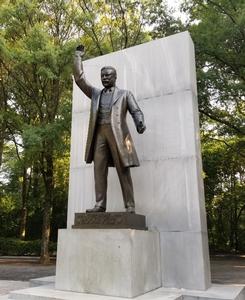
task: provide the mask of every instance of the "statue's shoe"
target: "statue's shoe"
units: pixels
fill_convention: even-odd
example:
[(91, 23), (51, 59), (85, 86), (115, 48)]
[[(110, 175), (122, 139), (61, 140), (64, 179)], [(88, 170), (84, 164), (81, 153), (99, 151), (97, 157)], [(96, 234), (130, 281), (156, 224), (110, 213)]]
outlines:
[(135, 207), (127, 207), (126, 210), (126, 212), (131, 213), (135, 213)]
[(104, 212), (107, 210), (103, 207), (96, 207), (95, 205), (95, 207), (91, 209), (87, 209), (86, 212), (87, 213), (95, 213), (100, 212)]

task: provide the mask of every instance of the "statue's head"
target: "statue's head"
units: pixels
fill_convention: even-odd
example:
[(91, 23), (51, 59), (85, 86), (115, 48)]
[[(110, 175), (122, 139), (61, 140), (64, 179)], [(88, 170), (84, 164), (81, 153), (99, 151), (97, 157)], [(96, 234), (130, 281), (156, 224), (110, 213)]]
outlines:
[(102, 83), (105, 88), (109, 88), (114, 87), (116, 82), (117, 76), (116, 69), (114, 67), (108, 66), (106, 66), (101, 69), (101, 79)]

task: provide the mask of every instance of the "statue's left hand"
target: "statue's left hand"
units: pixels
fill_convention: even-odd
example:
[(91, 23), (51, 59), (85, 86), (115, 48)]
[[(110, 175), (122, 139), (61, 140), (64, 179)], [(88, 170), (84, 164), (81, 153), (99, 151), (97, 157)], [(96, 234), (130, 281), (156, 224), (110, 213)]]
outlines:
[(146, 130), (146, 126), (142, 123), (144, 122), (140, 122), (137, 127), (137, 131), (140, 135), (141, 134)]

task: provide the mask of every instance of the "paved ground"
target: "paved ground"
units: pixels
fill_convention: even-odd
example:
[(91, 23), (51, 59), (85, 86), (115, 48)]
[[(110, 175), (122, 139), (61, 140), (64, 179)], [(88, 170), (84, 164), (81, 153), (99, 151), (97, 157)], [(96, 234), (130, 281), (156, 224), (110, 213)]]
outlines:
[[(55, 260), (49, 266), (43, 266), (38, 263), (38, 258), (22, 257), (0, 257), (0, 300), (5, 300), (8, 298), (6, 296), (10, 291), (28, 287), (28, 280), (33, 278), (37, 278), (55, 275)], [(212, 256), (211, 261), (211, 266), (212, 282), (214, 283), (234, 285), (245, 285), (245, 255), (241, 256), (224, 256), (220, 255), (218, 256)]]
[(50, 265), (46, 266), (40, 265), (38, 258), (26, 257), (0, 257), (0, 300), (7, 300), (9, 296), (7, 296), (10, 291), (16, 290), (29, 287), (29, 280), (33, 278), (38, 278), (42, 277), (51, 276), (55, 274), (55, 261), (53, 260)]
[(8, 295), (10, 291), (26, 288), (30, 287), (29, 286), (29, 282), (27, 281), (14, 281), (4, 280), (0, 280), (0, 300), (7, 299), (6, 296), (7, 295)]
[(215, 256), (211, 256), (211, 271), (212, 281), (213, 283), (224, 284), (245, 285), (245, 255), (235, 256), (219, 255)]
[(0, 257), (0, 280), (9, 280), (24, 281), (28, 281), (33, 278), (36, 278), (50, 276), (55, 274), (55, 261), (53, 260), (50, 265), (46, 266), (40, 265), (38, 258), (24, 257)]

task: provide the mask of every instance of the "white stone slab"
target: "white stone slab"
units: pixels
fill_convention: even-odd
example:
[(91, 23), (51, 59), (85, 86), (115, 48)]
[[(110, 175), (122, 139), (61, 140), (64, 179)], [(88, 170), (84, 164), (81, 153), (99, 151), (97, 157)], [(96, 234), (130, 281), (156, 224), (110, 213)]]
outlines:
[(171, 288), (161, 288), (160, 287), (159, 292), (168, 293), (173, 293), (178, 294), (183, 296), (183, 300), (219, 300), (217, 299), (230, 300), (232, 299), (237, 300), (244, 300), (245, 298), (245, 287), (240, 286), (230, 285), (213, 284), (210, 288), (205, 291), (195, 290), (179, 289)]
[(95, 198), (94, 191), (94, 187), (93, 168), (90, 166), (86, 167), (73, 169), (70, 171), (69, 194), (69, 199), (76, 199), (76, 201), (70, 201), (68, 207), (68, 213), (67, 222), (69, 222), (70, 226), (74, 225), (74, 213), (84, 211), (88, 208), (94, 206)]
[(208, 255), (207, 233), (193, 232), (160, 232), (161, 242), (162, 272), (163, 287), (171, 287), (182, 288), (183, 285), (188, 289), (205, 290), (211, 280), (210, 275), (210, 266), (209, 261), (205, 259)]
[[(96, 295), (85, 293), (70, 292), (66, 291), (56, 290), (53, 285), (38, 287), (12, 292), (9, 299), (20, 300), (42, 300), (40, 299), (47, 300), (119, 300), (123, 298), (118, 297), (108, 296)], [(161, 292), (159, 294), (159, 289), (154, 291), (153, 291), (141, 296), (134, 298), (140, 300), (182, 300), (182, 297), (178, 294), (166, 292), (165, 293)]]
[(55, 276), (48, 276), (46, 277), (36, 278), (30, 279), (29, 284), (30, 282), (30, 287), (34, 287), (44, 285), (54, 284), (55, 280)]
[(159, 233), (141, 230), (121, 229), (73, 229), (69, 230), (59, 230), (56, 272), (56, 289), (105, 295), (109, 295), (123, 297), (134, 297), (148, 292), (161, 286), (160, 254)]
[(72, 121), (72, 133), (71, 140), (72, 138), (71, 151), (71, 157), (70, 164), (71, 168), (75, 168), (77, 167), (84, 166), (85, 165), (84, 158), (85, 148), (87, 135), (89, 118), (89, 114), (88, 112), (84, 112), (82, 113), (77, 113), (73, 114)]
[[(245, 300), (245, 290), (243, 287), (222, 285), (211, 285), (213, 286), (206, 291), (204, 291), (177, 289), (172, 289), (160, 288), (156, 290), (150, 292), (141, 296), (136, 297), (135, 300)], [(56, 290), (52, 284), (48, 286), (44, 286), (32, 288), (11, 292), (9, 299), (18, 300), (118, 300), (123, 299), (118, 297), (97, 295), (82, 293), (71, 292)]]

